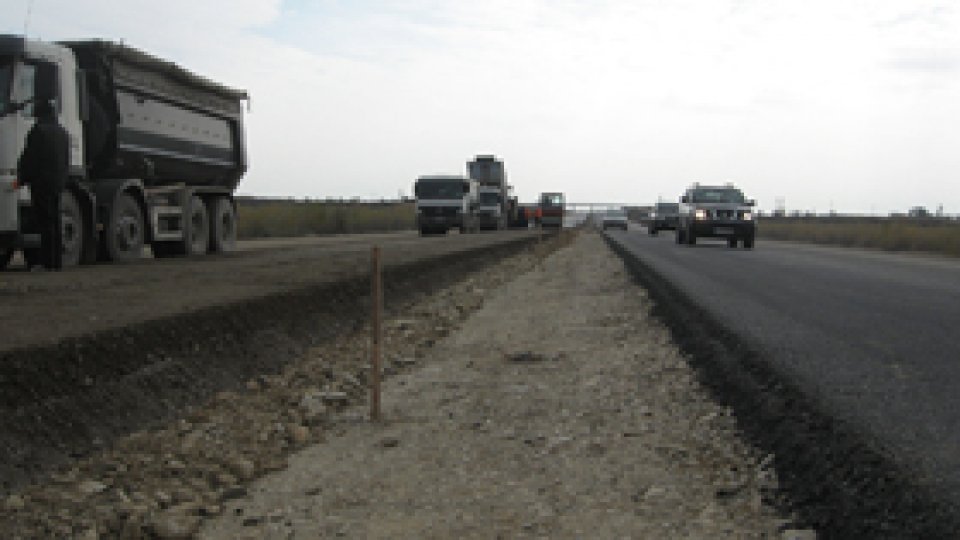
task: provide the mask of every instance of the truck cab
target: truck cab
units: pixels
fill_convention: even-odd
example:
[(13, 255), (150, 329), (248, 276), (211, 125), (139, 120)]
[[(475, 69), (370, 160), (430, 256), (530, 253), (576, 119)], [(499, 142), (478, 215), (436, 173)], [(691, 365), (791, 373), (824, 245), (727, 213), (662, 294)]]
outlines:
[(713, 186), (694, 184), (680, 197), (678, 225), (676, 242), (694, 246), (698, 238), (706, 237), (726, 239), (729, 247), (736, 247), (739, 241), (747, 249), (753, 248), (755, 236), (754, 201), (746, 199), (742, 192), (731, 184)]
[(40, 238), (33, 221), (30, 187), (21, 186), (17, 176), (17, 163), (25, 144), (26, 137), (35, 122), (33, 114), (35, 100), (42, 96), (53, 98), (59, 122), (67, 131), (70, 142), (70, 177), (64, 193), (62, 206), (70, 211), (63, 221), (63, 238), (65, 246), (65, 263), (77, 263), (83, 239), (78, 236), (92, 224), (92, 213), (87, 192), (78, 183), (84, 172), (82, 90), (81, 75), (72, 52), (67, 48), (57, 44), (31, 40), (18, 36), (0, 35), (0, 268), (5, 267), (16, 249), (24, 249), (28, 260), (40, 245)]
[(446, 234), (450, 228), (457, 228), (462, 233), (475, 232), (477, 228), (476, 215), (479, 196), (479, 187), (476, 181), (462, 176), (450, 175), (420, 176), (414, 184), (417, 225), (421, 235), (436, 234)]

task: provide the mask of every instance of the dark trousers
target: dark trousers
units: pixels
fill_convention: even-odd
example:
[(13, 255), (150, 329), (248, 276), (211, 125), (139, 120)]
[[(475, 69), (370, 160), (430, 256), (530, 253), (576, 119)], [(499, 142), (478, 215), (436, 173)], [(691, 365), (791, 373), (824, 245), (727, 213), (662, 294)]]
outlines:
[(34, 196), (34, 208), (38, 229), (41, 235), (41, 244), (40, 261), (43, 266), (49, 269), (62, 269), (63, 242), (62, 237), (62, 221), (60, 209), (60, 193), (50, 193), (36, 192)]

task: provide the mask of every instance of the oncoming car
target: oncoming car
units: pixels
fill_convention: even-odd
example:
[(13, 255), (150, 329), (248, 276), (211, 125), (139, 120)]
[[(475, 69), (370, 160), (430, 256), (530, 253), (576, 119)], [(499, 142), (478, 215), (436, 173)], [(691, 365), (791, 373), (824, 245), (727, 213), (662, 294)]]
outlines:
[(609, 228), (618, 228), (625, 231), (628, 230), (628, 219), (625, 212), (621, 209), (619, 210), (610, 210), (605, 213), (602, 219), (602, 229), (606, 230)]
[(753, 209), (754, 201), (746, 199), (741, 191), (730, 184), (719, 186), (707, 186), (695, 184), (681, 197), (679, 219), (676, 237), (676, 242), (692, 245), (701, 237), (726, 238), (729, 247), (736, 247), (740, 241), (743, 247), (749, 249), (753, 248), (755, 236), (755, 223)]

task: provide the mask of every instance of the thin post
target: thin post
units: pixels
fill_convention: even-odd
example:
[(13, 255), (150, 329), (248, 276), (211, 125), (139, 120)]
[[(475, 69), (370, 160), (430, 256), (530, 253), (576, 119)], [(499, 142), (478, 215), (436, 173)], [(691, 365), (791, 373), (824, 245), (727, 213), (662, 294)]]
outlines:
[(371, 254), (371, 307), (372, 349), (371, 354), (370, 401), (370, 415), (371, 421), (378, 422), (380, 418), (381, 376), (381, 347), (382, 297), (382, 278), (380, 246), (373, 246)]

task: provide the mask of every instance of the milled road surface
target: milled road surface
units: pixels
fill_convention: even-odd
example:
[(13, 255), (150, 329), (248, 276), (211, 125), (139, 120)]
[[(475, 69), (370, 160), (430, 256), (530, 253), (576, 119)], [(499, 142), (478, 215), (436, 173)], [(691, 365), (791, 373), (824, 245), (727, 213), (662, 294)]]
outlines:
[(755, 250), (734, 249), (706, 240), (693, 247), (675, 245), (672, 233), (652, 238), (640, 229), (608, 233), (652, 270), (761, 352), (777, 371), (797, 383), (804, 392), (821, 402), (832, 415), (863, 429), (889, 448), (897, 462), (918, 475), (917, 481), (960, 503), (960, 340), (956, 339), (960, 322), (960, 260), (913, 254), (898, 254), (787, 243), (759, 241)]
[(16, 267), (0, 273), (0, 320), (5, 321), (0, 333), (0, 351), (56, 343), (65, 338), (79, 336), (250, 298), (262, 297), (283, 291), (341, 280), (368, 270), (370, 246), (382, 245), (385, 268), (425, 258), (471, 250), (533, 235), (533, 231), (522, 230), (468, 235), (451, 235), (422, 238), (412, 232), (260, 240), (241, 242), (237, 252), (222, 255), (158, 260), (145, 259), (126, 264), (100, 264), (70, 268), (60, 272), (32, 273)]

